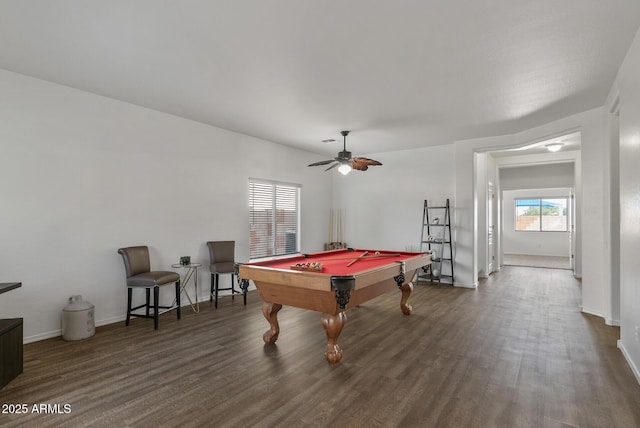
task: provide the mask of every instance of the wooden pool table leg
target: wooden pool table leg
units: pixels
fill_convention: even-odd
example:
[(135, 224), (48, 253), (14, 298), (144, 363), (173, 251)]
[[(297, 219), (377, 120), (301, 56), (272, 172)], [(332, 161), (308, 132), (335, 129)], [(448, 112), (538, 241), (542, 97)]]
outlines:
[(346, 313), (342, 311), (335, 315), (323, 313), (321, 319), (327, 335), (327, 343), (325, 351), (325, 356), (328, 362), (332, 363), (336, 363), (340, 361), (342, 357), (342, 351), (337, 342), (337, 340), (346, 322)]
[(277, 312), (282, 308), (281, 304), (272, 303), (268, 302), (263, 302), (262, 311), (264, 316), (270, 325), (270, 329), (266, 331), (263, 335), (263, 339), (265, 343), (271, 344), (275, 343), (278, 338), (279, 332), (279, 326), (277, 318)]
[(402, 313), (405, 315), (410, 315), (412, 311), (412, 306), (407, 303), (412, 291), (413, 287), (412, 281), (404, 284), (400, 287), (402, 294), (400, 305)]

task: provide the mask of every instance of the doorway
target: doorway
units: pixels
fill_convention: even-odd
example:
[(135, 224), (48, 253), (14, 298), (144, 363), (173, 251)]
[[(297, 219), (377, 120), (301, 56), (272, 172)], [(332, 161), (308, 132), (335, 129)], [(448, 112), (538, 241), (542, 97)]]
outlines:
[[(481, 164), (478, 178), (485, 183), (483, 187), (477, 187), (485, 210), (478, 212), (484, 234), (479, 236), (484, 245), (479, 252), (479, 262), (484, 258), (488, 263), (493, 259), (493, 271), (499, 271), (501, 266), (514, 264), (532, 266), (559, 267), (563, 269), (573, 269), (574, 275), (579, 274), (579, 228), (576, 219), (580, 217), (576, 205), (579, 201), (574, 196), (580, 187), (581, 155), (581, 136), (579, 131), (573, 132), (511, 148), (485, 152), (488, 156), (488, 160), (484, 162), (488, 168), (484, 173)], [(512, 204), (505, 208), (504, 191), (552, 189), (552, 191), (528, 195), (544, 198), (558, 195), (558, 189), (563, 189), (561, 196), (567, 198), (566, 214), (567, 218), (567, 230), (563, 232), (554, 232), (556, 241), (563, 237), (560, 247), (563, 252), (558, 255), (554, 248), (547, 251), (543, 242), (533, 243), (534, 249), (511, 254), (509, 247), (505, 248), (505, 234), (509, 233), (508, 227), (505, 223), (509, 216), (512, 225), (515, 208)], [(489, 204), (490, 187), (493, 187), (495, 204)], [(539, 256), (539, 260), (523, 260), (521, 256)], [(493, 255), (488, 248), (489, 234), (494, 248)], [(535, 234), (520, 233), (521, 238), (533, 238)], [(492, 209), (494, 220), (494, 227), (491, 231), (490, 214)], [(560, 260), (551, 259), (542, 260), (546, 257), (564, 257)], [(552, 233), (538, 231), (539, 235), (552, 235)], [(486, 255), (481, 253), (486, 248)], [(519, 256), (515, 261), (513, 255)]]
[(503, 264), (536, 267), (571, 269), (571, 203), (572, 188), (546, 188), (542, 189), (523, 189), (503, 191)]

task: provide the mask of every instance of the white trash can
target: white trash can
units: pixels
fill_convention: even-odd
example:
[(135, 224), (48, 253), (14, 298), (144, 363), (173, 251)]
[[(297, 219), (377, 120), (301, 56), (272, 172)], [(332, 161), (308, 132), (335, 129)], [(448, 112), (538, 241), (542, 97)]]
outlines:
[(75, 341), (89, 338), (95, 334), (94, 305), (88, 302), (83, 300), (81, 295), (75, 295), (68, 298), (68, 303), (63, 310), (62, 317), (62, 336), (64, 340), (71, 341)]

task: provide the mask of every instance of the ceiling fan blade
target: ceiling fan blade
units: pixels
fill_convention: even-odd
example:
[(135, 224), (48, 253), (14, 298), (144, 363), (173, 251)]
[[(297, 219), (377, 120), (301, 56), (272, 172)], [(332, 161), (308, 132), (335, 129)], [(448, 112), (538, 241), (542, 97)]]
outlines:
[(325, 169), (325, 172), (330, 170), (336, 167), (341, 164), (339, 162), (335, 162), (334, 164), (329, 167), (330, 168)]
[(309, 165), (307, 166), (316, 166), (325, 165), (335, 161), (334, 159), (330, 159), (332, 160), (328, 160), (316, 162)]
[(357, 170), (366, 171), (368, 168), (368, 166), (380, 166), (383, 164), (373, 159), (372, 159), (361, 157), (356, 157), (352, 159), (351, 164), (352, 168)]

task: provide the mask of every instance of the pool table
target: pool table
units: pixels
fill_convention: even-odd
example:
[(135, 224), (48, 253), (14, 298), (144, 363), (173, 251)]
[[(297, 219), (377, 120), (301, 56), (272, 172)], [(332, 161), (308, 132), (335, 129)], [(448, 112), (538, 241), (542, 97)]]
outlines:
[[(322, 312), (321, 321), (326, 331), (327, 341), (325, 356), (329, 363), (338, 363), (342, 357), (342, 351), (337, 342), (339, 336), (346, 322), (346, 310), (383, 294), (399, 288), (401, 292), (400, 309), (406, 315), (410, 315), (412, 308), (407, 302), (412, 290), (412, 281), (418, 269), (431, 263), (431, 256), (425, 253), (354, 249), (349, 248), (288, 257), (273, 260), (239, 264), (238, 274), (242, 281), (253, 280), (263, 300), (262, 312), (271, 326), (263, 335), (264, 342), (270, 344), (275, 343), (279, 336), (278, 311), (285, 305)], [(321, 266), (321, 270), (314, 269), (313, 266), (306, 267), (306, 263), (315, 263)]]

